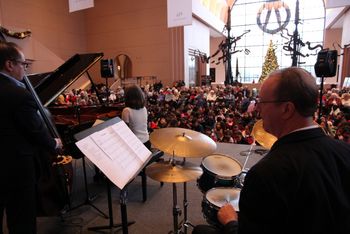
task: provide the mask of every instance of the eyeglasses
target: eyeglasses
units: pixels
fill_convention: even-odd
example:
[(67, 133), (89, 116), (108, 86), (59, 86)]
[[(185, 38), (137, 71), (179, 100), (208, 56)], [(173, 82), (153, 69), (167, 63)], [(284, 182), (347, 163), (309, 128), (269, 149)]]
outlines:
[(17, 60), (11, 60), (13, 61), (20, 64), (26, 69), (28, 68), (30, 64), (28, 62)]

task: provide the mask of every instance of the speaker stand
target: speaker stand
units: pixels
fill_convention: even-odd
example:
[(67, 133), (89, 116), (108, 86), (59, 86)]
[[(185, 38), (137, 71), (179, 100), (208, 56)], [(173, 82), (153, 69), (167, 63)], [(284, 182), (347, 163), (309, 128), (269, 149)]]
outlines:
[(324, 80), (324, 76), (321, 76), (320, 92), (319, 101), (318, 122), (320, 125), (321, 121), (322, 112), (323, 102), (322, 98), (323, 96)]

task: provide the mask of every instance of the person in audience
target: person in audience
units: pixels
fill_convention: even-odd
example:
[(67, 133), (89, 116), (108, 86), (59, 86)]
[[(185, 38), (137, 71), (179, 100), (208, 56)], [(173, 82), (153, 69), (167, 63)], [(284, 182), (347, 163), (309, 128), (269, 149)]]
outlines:
[(350, 144), (350, 122), (344, 122), (342, 123), (338, 126), (338, 128), (336, 134), (336, 138), (345, 142), (349, 144)]
[(208, 94), (206, 99), (209, 105), (214, 105), (212, 104), (216, 101), (217, 97), (217, 96), (214, 90), (212, 90), (214, 89), (210, 90), (209, 94)]
[(2, 154), (0, 168), (0, 233), (3, 233), (3, 224), (4, 210), (6, 210), (7, 226), (9, 233), (37, 233), (36, 220), (36, 183), (40, 173), (39, 168), (43, 166), (40, 162), (40, 150), (46, 150), (56, 154), (56, 149), (63, 148), (60, 139), (56, 139), (51, 136), (38, 113), (38, 107), (32, 95), (26, 88), (24, 83), (22, 83), (28, 64), (22, 51), (16, 44), (9, 42), (0, 42), (0, 103), (2, 111), (0, 117), (0, 146)]
[(341, 104), (344, 106), (350, 107), (350, 93), (342, 93), (341, 98)]
[(328, 137), (321, 128), (314, 122), (313, 115), (317, 108), (318, 90), (314, 77), (304, 69), (292, 67), (272, 72), (262, 85), (258, 102), (256, 107), (263, 121), (264, 129), (278, 138), (267, 155), (251, 168), (246, 175), (240, 195), (238, 215), (230, 203), (221, 207), (217, 215), (219, 221), (224, 227), (220, 230), (210, 226), (199, 225), (194, 228), (193, 233), (294, 233), (350, 233), (350, 144)]

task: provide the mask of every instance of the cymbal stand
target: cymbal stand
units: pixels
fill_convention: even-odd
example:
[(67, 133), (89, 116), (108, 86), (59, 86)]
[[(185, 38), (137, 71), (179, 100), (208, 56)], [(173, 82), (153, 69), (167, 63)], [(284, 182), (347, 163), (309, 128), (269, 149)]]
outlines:
[(246, 154), (246, 158), (242, 168), (242, 171), (244, 171), (247, 163), (250, 157), (252, 151), (253, 145), (253, 143), (252, 143), (249, 150), (247, 156)]
[[(182, 215), (181, 214), (181, 211), (177, 204), (177, 190), (176, 183), (173, 183), (173, 229), (174, 227), (173, 231), (170, 231), (169, 234), (171, 233), (175, 234), (179, 234), (180, 233), (178, 220), (178, 216)], [(173, 150), (173, 155), (171, 159), (170, 158), (170, 162), (174, 167), (176, 164), (175, 157), (175, 153)]]
[(173, 224), (174, 230), (169, 232), (170, 233), (176, 234), (180, 233), (179, 231), (178, 216), (182, 215), (181, 214), (181, 211), (177, 204), (177, 192), (176, 183), (173, 183)]
[[(180, 225), (180, 229), (183, 225), (184, 230), (184, 234), (187, 234), (187, 228), (188, 226), (192, 226), (193, 228), (193, 224), (192, 224), (189, 222), (187, 216), (188, 218), (187, 206), (188, 208), (187, 193), (187, 182), (184, 182), (183, 186), (184, 192), (183, 206), (184, 210), (184, 218), (182, 224)], [(186, 160), (186, 158), (183, 159), (183, 164), (185, 164)]]
[(247, 174), (248, 169), (246, 169), (246, 165), (251, 155), (252, 150), (253, 146), (254, 143), (252, 143), (248, 152), (246, 155), (246, 158), (242, 168), (242, 172), (240, 174), (238, 181), (240, 188), (244, 187), (243, 186), (244, 179), (246, 174)]

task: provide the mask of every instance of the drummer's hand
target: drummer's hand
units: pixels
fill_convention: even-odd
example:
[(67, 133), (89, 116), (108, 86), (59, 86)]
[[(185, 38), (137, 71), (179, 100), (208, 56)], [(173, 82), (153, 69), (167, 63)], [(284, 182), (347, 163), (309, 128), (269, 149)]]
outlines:
[(220, 208), (217, 214), (218, 219), (221, 224), (225, 225), (229, 222), (232, 221), (236, 221), (238, 220), (238, 216), (237, 213), (231, 204), (227, 203), (229, 204), (226, 204)]

